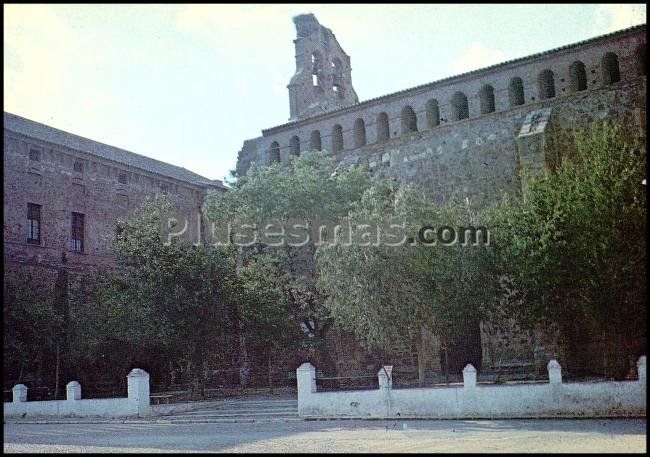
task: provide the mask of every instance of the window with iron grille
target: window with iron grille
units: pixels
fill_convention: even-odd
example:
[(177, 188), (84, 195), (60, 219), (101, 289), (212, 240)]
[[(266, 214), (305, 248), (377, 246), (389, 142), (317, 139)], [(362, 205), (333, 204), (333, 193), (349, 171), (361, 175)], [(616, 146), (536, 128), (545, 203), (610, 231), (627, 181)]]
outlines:
[(84, 252), (84, 214), (80, 213), (72, 212), (72, 231), (71, 235), (70, 246), (71, 250), (78, 252)]
[(28, 202), (27, 226), (28, 230), (27, 237), (27, 242), (31, 244), (40, 244), (40, 237), (41, 215), (41, 205), (33, 204)]
[(33, 148), (30, 147), (29, 152), (29, 156), (30, 160), (35, 161), (40, 161), (41, 159), (41, 152), (39, 149)]
[(77, 172), (82, 173), (83, 171), (83, 163), (79, 161), (75, 161), (74, 164), (74, 171)]
[(119, 173), (118, 178), (118, 182), (122, 184), (127, 184), (127, 174), (125, 173)]

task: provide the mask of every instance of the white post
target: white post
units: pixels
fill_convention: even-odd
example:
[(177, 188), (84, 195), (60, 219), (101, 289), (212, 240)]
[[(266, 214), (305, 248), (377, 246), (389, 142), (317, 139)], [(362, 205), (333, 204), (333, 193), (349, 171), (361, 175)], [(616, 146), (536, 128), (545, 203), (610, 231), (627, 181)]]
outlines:
[(638, 382), (645, 384), (646, 380), (646, 356), (645, 355), (641, 356), (637, 362), (637, 366)]
[(379, 388), (392, 389), (392, 373), (393, 365), (386, 365), (381, 368), (377, 374), (378, 376), (378, 380)]
[(28, 387), (23, 384), (19, 384), (14, 386), (12, 390), (13, 398), (13, 403), (26, 402), (27, 400), (27, 393)]
[(477, 384), (477, 371), (475, 367), (471, 364), (467, 364), (463, 370), (463, 388), (475, 388)]
[(138, 415), (148, 415), (150, 411), (150, 397), (149, 374), (145, 371), (135, 367), (127, 376), (128, 396), (129, 401), (133, 403)]
[(70, 381), (66, 386), (66, 398), (68, 401), (81, 400), (81, 385), (76, 381)]
[(309, 362), (305, 362), (296, 369), (297, 388), (298, 400), (298, 407), (299, 415), (303, 414), (305, 409), (308, 405), (309, 400), (309, 396), (317, 391), (316, 386), (316, 381), (315, 377), (316, 371), (315, 367)]
[(548, 374), (549, 378), (549, 384), (562, 384), (562, 378), (561, 367), (559, 363), (558, 363), (556, 359), (551, 359), (547, 365)]

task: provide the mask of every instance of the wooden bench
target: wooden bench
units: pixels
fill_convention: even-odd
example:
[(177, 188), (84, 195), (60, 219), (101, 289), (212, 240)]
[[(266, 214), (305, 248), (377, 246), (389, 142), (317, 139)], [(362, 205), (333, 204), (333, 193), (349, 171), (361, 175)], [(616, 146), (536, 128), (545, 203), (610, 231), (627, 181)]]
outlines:
[(159, 394), (155, 395), (150, 395), (150, 399), (152, 400), (156, 400), (157, 402), (153, 404), (160, 404), (161, 400), (166, 400), (166, 403), (169, 404), (169, 399), (173, 397), (173, 395), (169, 394)]

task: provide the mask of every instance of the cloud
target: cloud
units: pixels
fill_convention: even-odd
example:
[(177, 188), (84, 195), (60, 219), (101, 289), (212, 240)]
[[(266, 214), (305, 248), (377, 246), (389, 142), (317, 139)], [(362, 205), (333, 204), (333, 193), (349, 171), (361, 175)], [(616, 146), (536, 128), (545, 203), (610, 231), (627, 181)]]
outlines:
[(630, 27), (636, 25), (646, 23), (646, 4), (604, 4), (598, 6), (595, 13), (594, 28), (594, 32), (598, 34), (608, 33)]
[(452, 73), (462, 73), (500, 63), (505, 60), (505, 55), (501, 50), (488, 48), (484, 43), (479, 42), (475, 42), (470, 45), (470, 47), (455, 60), (451, 67)]

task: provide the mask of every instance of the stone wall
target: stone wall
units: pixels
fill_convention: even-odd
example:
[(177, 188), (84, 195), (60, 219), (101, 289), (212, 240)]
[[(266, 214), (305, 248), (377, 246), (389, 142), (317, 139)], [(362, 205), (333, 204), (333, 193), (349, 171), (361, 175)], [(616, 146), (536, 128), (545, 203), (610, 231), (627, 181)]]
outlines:
[(405, 419), (412, 418), (425, 419), (468, 419), (568, 417), (644, 417), (646, 412), (646, 356), (641, 356), (637, 362), (637, 375), (635, 380), (619, 382), (575, 383), (563, 382), (561, 365), (554, 359), (547, 364), (547, 381), (535, 383), (516, 383), (504, 385), (477, 384), (477, 370), (470, 364), (462, 370), (462, 385), (439, 388), (393, 389), (395, 377), (391, 372), (380, 369), (377, 374), (379, 389), (352, 391), (319, 392), (315, 381), (316, 368), (306, 362), (296, 369), (298, 397), (298, 414), (304, 418), (314, 418)]
[[(544, 167), (553, 168), (557, 160), (557, 151), (572, 142), (574, 131), (586, 128), (595, 120), (612, 120), (627, 127), (645, 140), (646, 73), (645, 69), (646, 27), (642, 25), (564, 47), (463, 74), (333, 110), (323, 104), (324, 113), (317, 115), (317, 106), (288, 123), (262, 130), (262, 136), (245, 141), (238, 157), (237, 172), (243, 176), (252, 165), (266, 165), (272, 162), (270, 145), (277, 145), (281, 162), (286, 163), (295, 152), (296, 137), (303, 151), (309, 149), (311, 136), (317, 133), (321, 140), (321, 148), (333, 155), (339, 164), (365, 166), (379, 179), (392, 179), (400, 183), (415, 185), (440, 203), (453, 196), (481, 204), (491, 204), (503, 195), (520, 193), (526, 173)], [(539, 376), (548, 360), (554, 358), (565, 361), (557, 330), (524, 331), (511, 318), (492, 322), (482, 322), (480, 332), (483, 376), (495, 377), (520, 371)], [(338, 376), (368, 375), (372, 356), (361, 349), (352, 337), (337, 333), (332, 337)], [(408, 382), (417, 379), (417, 351), (406, 341), (401, 348), (391, 348), (381, 355), (383, 361), (392, 363)], [(434, 335), (426, 342), (427, 352), (421, 361), (427, 377), (436, 380), (442, 376), (441, 346)], [(545, 124), (534, 134), (522, 139), (522, 125), (541, 115)], [(459, 92), (467, 98), (467, 117), (459, 120), (457, 99)], [(336, 152), (334, 129), (341, 125), (343, 149)], [(388, 134), (383, 138), (380, 116), (388, 117)], [(296, 96), (296, 87), (289, 87), (291, 96)], [(316, 103), (309, 93), (299, 94)], [(310, 91), (312, 87), (305, 85), (301, 90)], [(416, 119), (409, 118), (409, 107)]]
[[(78, 150), (28, 137), (4, 128), (4, 258), (5, 274), (22, 274), (29, 271), (37, 278), (52, 283), (56, 275), (56, 269), (61, 263), (61, 253), (65, 251), (71, 271), (80, 273), (93, 266), (115, 266), (115, 261), (108, 242), (116, 236), (117, 220), (130, 217), (141, 204), (145, 197), (161, 191), (164, 185), (177, 211), (187, 217), (191, 233), (196, 233), (200, 225), (200, 208), (207, 191), (206, 187), (160, 175), (104, 159)], [(41, 205), (40, 244), (27, 244), (27, 203)], [(83, 213), (85, 226), (83, 253), (70, 250), (71, 212)], [(40, 152), (40, 161), (29, 160), (29, 148), (37, 148)], [(83, 171), (75, 171), (74, 162), (81, 162)], [(120, 183), (117, 177), (126, 174), (126, 183)]]
[[(356, 104), (352, 106), (264, 130), (261, 137), (254, 140), (247, 140), (238, 157), (238, 174), (244, 174), (252, 163), (263, 165), (270, 163), (270, 145), (275, 142), (279, 143), (281, 162), (287, 162), (290, 154), (290, 140), (296, 135), (300, 140), (301, 150), (307, 150), (313, 130), (320, 132), (323, 149), (332, 152), (332, 130), (335, 125), (342, 125), (344, 150), (339, 156), (344, 159), (360, 148), (359, 155), (375, 154), (379, 157), (399, 144), (410, 144), (420, 139), (420, 135), (403, 130), (402, 113), (406, 106), (412, 107), (417, 118), (418, 133), (430, 132), (437, 140), (433, 152), (440, 154), (438, 161), (445, 156), (453, 157), (462, 146), (464, 140), (471, 141), (480, 137), (484, 142), (491, 134), (502, 149), (514, 148), (514, 136), (517, 130), (516, 119), (523, 120), (527, 112), (542, 105), (589, 112), (590, 108), (582, 106), (584, 101), (590, 99), (594, 91), (613, 89), (639, 79), (645, 72), (641, 65), (640, 55), (645, 54), (645, 25), (584, 42), (427, 84)], [(603, 58), (608, 52), (617, 55), (621, 82), (608, 84), (603, 67)], [(452, 121), (452, 96), (458, 92), (466, 94), (470, 118)], [(573, 86), (570, 70), (572, 63), (577, 61), (584, 63), (586, 82), (586, 89), (580, 92)], [(555, 96), (544, 101), (539, 76), (545, 69), (553, 72)], [(512, 105), (509, 86), (513, 78), (520, 78), (523, 86), (524, 105)], [(378, 141), (377, 117), (381, 112), (388, 115), (390, 127), (390, 140)], [(493, 88), (494, 112), (482, 112), (480, 92), (487, 84)], [(354, 124), (357, 119), (364, 119), (367, 146), (355, 147), (355, 133)], [(437, 100), (439, 124), (434, 126), (426, 104), (432, 100)], [(613, 99), (604, 102), (605, 109), (626, 103), (625, 97), (619, 100), (615, 94)], [(447, 144), (450, 130), (445, 127), (450, 127), (461, 146)], [(418, 149), (417, 153), (425, 153), (427, 147)], [(392, 143), (403, 136), (407, 136), (399, 143)], [(576, 93), (577, 98), (566, 98)]]

